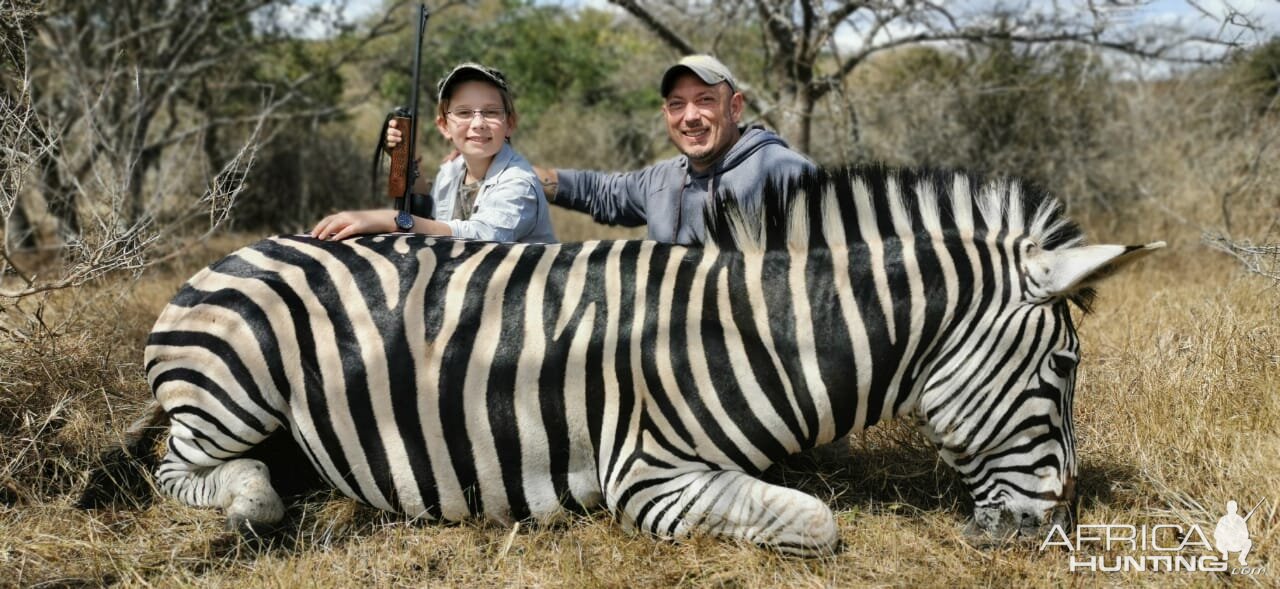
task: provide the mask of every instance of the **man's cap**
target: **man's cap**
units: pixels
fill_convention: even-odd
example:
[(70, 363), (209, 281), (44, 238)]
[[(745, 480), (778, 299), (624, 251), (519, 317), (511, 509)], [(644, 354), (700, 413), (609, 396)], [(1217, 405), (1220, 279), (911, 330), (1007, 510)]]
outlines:
[(471, 62), (466, 62), (456, 66), (437, 83), (437, 101), (443, 101), (447, 95), (451, 93), (453, 86), (463, 81), (485, 81), (493, 84), (505, 92), (510, 90), (505, 77), (499, 70)]
[(731, 90), (736, 91), (737, 83), (729, 69), (713, 56), (703, 54), (687, 55), (667, 69), (663, 76), (661, 84), (661, 96), (665, 98), (671, 91), (679, 75), (689, 72), (694, 74), (705, 83), (709, 85), (714, 85), (724, 82), (728, 84)]

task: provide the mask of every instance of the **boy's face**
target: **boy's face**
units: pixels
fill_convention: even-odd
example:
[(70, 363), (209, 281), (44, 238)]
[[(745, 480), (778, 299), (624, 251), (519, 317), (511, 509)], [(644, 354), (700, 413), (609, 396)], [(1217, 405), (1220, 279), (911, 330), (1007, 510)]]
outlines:
[(742, 94), (733, 92), (725, 83), (709, 86), (690, 72), (678, 78), (665, 100), (663, 108), (670, 138), (680, 152), (687, 156), (695, 170), (705, 170), (713, 164), (739, 139), (737, 124), (741, 116), (744, 104)]
[(436, 121), (437, 127), (443, 136), (449, 139), (462, 156), (469, 158), (479, 158), (492, 157), (498, 153), (506, 140), (514, 130), (514, 126), (509, 124), (509, 113), (505, 112), (501, 92), (491, 84), (480, 81), (467, 81), (459, 83), (448, 100), (448, 113)]

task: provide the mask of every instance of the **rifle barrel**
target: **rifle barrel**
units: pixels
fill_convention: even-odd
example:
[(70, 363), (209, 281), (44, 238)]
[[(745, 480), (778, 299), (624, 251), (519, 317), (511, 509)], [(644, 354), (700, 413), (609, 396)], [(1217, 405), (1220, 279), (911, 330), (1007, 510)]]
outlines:
[(404, 194), (405, 201), (404, 205), (407, 209), (418, 174), (415, 155), (416, 149), (416, 132), (419, 121), (418, 113), (420, 78), (421, 52), (425, 29), (429, 14), (425, 3), (420, 3), (413, 64), (414, 73), (411, 91), (410, 117), (412, 122), (409, 127), (407, 139), (408, 143), (408, 171)]

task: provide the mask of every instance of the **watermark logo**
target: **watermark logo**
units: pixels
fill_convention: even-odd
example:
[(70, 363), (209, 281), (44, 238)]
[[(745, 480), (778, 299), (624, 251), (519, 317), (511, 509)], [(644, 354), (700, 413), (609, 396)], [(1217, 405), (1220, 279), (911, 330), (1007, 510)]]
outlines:
[(1221, 555), (1222, 560), (1228, 560), (1228, 552), (1239, 552), (1238, 561), (1241, 567), (1247, 566), (1246, 558), (1252, 546), (1252, 542), (1249, 536), (1247, 525), (1247, 519), (1253, 515), (1252, 511), (1246, 517), (1242, 517), (1237, 513), (1238, 505), (1236, 501), (1230, 499), (1227, 504), (1227, 514), (1218, 520), (1214, 533), (1214, 542)]
[(1253, 544), (1247, 525), (1264, 500), (1242, 516), (1236, 501), (1231, 500), (1226, 503), (1226, 514), (1219, 518), (1212, 532), (1212, 543), (1200, 524), (1168, 523), (1135, 525), (1119, 524), (1081, 524), (1076, 526), (1074, 539), (1059, 525), (1054, 525), (1040, 547), (1041, 551), (1054, 547), (1066, 548), (1070, 555), (1069, 567), (1071, 572), (1221, 572), (1244, 575), (1257, 575), (1266, 572), (1265, 564), (1250, 566), (1247, 559)]

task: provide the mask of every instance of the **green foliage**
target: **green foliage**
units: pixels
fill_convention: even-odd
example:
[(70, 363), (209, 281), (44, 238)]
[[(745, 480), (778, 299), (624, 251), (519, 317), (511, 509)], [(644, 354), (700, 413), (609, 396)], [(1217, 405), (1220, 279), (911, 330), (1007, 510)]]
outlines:
[[(427, 31), (423, 57), (422, 79), (423, 105), (433, 105), (436, 80), (461, 61), (476, 61), (502, 70), (512, 83), (523, 124), (535, 124), (545, 112), (558, 117), (567, 109), (611, 109), (623, 114), (656, 110), (660, 102), (656, 93), (631, 93), (616, 83), (616, 73), (626, 68), (638, 51), (652, 46), (638, 31), (616, 25), (613, 15), (593, 9), (570, 10), (566, 8), (518, 0), (505, 0), (496, 6), (484, 4), (469, 11), (452, 9), (433, 16)], [(410, 92), (413, 30), (405, 30), (394, 50), (399, 59), (379, 80), (378, 87), (390, 104), (405, 104)]]
[(1279, 108), (1275, 103), (1280, 96), (1280, 37), (1276, 37), (1264, 44), (1244, 54), (1238, 58), (1233, 68), (1238, 80), (1236, 84), (1240, 92), (1261, 111)]
[(966, 62), (965, 56), (932, 48), (916, 46), (903, 49), (893, 54), (891, 63), (878, 69), (879, 76), (878, 80), (880, 88), (901, 88), (920, 81), (953, 82), (962, 77)]
[(264, 81), (279, 80), (295, 80), (314, 75), (303, 88), (300, 105), (310, 107), (335, 105), (341, 100), (345, 85), (344, 77), (335, 69), (323, 67), (332, 59), (331, 55), (341, 49), (341, 39), (326, 41), (315, 41), (300, 39), (290, 39), (271, 48), (271, 52), (258, 58), (254, 64), (256, 78)]

